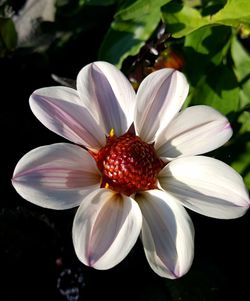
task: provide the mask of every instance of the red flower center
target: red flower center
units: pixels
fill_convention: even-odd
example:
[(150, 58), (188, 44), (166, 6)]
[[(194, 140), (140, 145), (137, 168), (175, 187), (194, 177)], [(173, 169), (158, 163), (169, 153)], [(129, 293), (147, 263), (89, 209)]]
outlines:
[(163, 161), (157, 157), (153, 145), (147, 144), (138, 137), (130, 133), (127, 133), (119, 137), (117, 137), (113, 134), (108, 137), (106, 145), (100, 149), (98, 153), (94, 155), (97, 165), (102, 174), (102, 180), (101, 187), (105, 187), (124, 194), (130, 195), (138, 191), (142, 191), (157, 188), (157, 175), (164, 165)]

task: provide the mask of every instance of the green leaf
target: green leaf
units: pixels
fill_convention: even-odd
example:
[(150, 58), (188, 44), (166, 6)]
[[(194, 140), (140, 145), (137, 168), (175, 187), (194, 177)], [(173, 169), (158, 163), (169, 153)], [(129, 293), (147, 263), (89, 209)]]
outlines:
[(201, 1), (203, 0), (183, 0), (185, 6), (186, 5), (190, 7), (201, 6)]
[(232, 31), (229, 27), (218, 25), (220, 26), (208, 27), (204, 27), (197, 30), (191, 34), (186, 37), (185, 42), (185, 47), (191, 47), (198, 53), (202, 54), (207, 55), (211, 58), (217, 53), (221, 51), (222, 51), (223, 47), (229, 42), (231, 37)]
[[(235, 153), (234, 154), (234, 159), (232, 163), (231, 162), (231, 166), (235, 169), (243, 176), (245, 184), (246, 184), (249, 189), (250, 189), (250, 155), (249, 157), (250, 149), (250, 112), (244, 111), (240, 116), (238, 120), (242, 125), (239, 132), (239, 136), (235, 139), (234, 145), (233, 145)], [(240, 153), (239, 151), (240, 148)]]
[(14, 50), (17, 44), (17, 35), (13, 21), (9, 18), (0, 18), (0, 57), (2, 57), (7, 53), (10, 51)]
[(146, 14), (132, 20), (121, 20), (119, 17), (112, 22), (111, 27), (108, 31), (100, 48), (99, 53), (99, 59), (107, 61), (115, 65), (120, 68), (124, 59), (131, 55), (133, 56), (137, 54), (156, 28), (160, 21), (160, 9), (153, 9), (149, 14)]
[(234, 63), (234, 67), (235, 73), (240, 84), (241, 89), (240, 94), (241, 107), (243, 107), (250, 103), (250, 56), (237, 39), (235, 36), (232, 40), (231, 53)]
[(146, 40), (148, 40), (159, 23), (161, 18), (160, 7), (172, 0), (135, 0), (133, 1), (125, 1), (125, 5), (119, 9), (115, 15), (115, 19), (112, 23), (110, 28), (107, 33), (101, 46), (99, 52), (99, 58), (110, 62), (120, 68), (124, 59), (131, 55), (132, 56), (137, 55)]
[(179, 38), (187, 35), (200, 28), (204, 26), (212, 26), (218, 24), (230, 26), (237, 28), (242, 24), (250, 26), (250, 0), (228, 0), (225, 6), (214, 15), (208, 16), (203, 17), (200, 12), (196, 9), (185, 5), (184, 6), (182, 2), (176, 1), (171, 2), (165, 5), (162, 10), (163, 15), (163, 19), (167, 26), (168, 31), (172, 33), (174, 38)]
[(80, 6), (85, 5), (102, 6), (106, 6), (115, 4), (118, 0), (79, 0), (79, 4)]
[(250, 112), (244, 111), (239, 114), (239, 112), (234, 115), (239, 117), (235, 118), (237, 119), (233, 118), (232, 126), (234, 130), (234, 134), (230, 142), (226, 144), (223, 148), (218, 149), (216, 152), (216, 157), (221, 159), (234, 168), (238, 172), (241, 174), (247, 187), (250, 189), (250, 155), (249, 157), (250, 149)]
[(250, 26), (250, 1), (248, 0), (228, 0), (225, 6), (218, 12), (215, 15), (211, 16), (211, 22), (214, 23), (219, 23), (230, 26), (237, 27), (241, 24), (249, 24)]
[(160, 7), (172, 0), (135, 0), (133, 1), (125, 1), (125, 6), (121, 7), (115, 15), (115, 20), (112, 22), (111, 27), (107, 33), (101, 46), (99, 52), (99, 58), (111, 62), (120, 68), (124, 59), (131, 55), (132, 56), (137, 55), (146, 40), (148, 40), (159, 23), (161, 18)]
[(201, 79), (195, 87), (191, 97), (191, 105), (197, 104), (201, 104), (210, 105), (224, 114), (237, 111), (239, 107), (239, 96), (240, 88), (239, 90), (237, 79), (233, 71), (227, 67), (223, 65), (216, 67)]
[[(250, 155), (249, 157), (250, 149), (250, 143), (249, 141), (246, 145), (246, 148), (244, 152), (241, 151), (239, 156), (237, 160), (231, 164), (232, 167), (243, 176), (244, 181), (249, 190), (250, 188)], [(250, 135), (249, 133), (248, 137), (248, 139)]]
[(167, 31), (171, 32), (175, 38), (179, 38), (187, 35), (191, 33), (199, 28), (208, 24), (210, 20), (206, 17), (203, 17), (197, 9), (187, 6), (186, 6), (181, 3), (177, 1), (174, 1), (169, 3), (162, 8), (162, 13), (163, 19), (167, 26)]
[(128, 6), (118, 11), (115, 16), (116, 18), (120, 18), (121, 20), (125, 20), (134, 19), (139, 17), (143, 15), (150, 14), (152, 10), (153, 10), (157, 9), (173, 0), (137, 0)]
[(186, 37), (184, 45), (184, 50), (186, 62), (186, 66), (185, 70), (192, 85), (196, 85), (200, 78), (204, 76), (208, 71), (216, 65), (221, 64), (223, 60), (227, 55), (231, 40), (232, 31), (230, 27), (224, 26), (218, 25), (220, 26), (208, 27), (208, 26), (200, 28), (192, 33)]
[(227, 2), (227, 0), (202, 0), (202, 7), (201, 4), (199, 5), (201, 8), (201, 14), (204, 16), (213, 15), (223, 8)]
[[(242, 125), (239, 132), (241, 134), (246, 133), (244, 132), (249, 132), (250, 134), (250, 112), (244, 111), (240, 116), (238, 121), (242, 124)], [(250, 156), (249, 159), (250, 161)]]

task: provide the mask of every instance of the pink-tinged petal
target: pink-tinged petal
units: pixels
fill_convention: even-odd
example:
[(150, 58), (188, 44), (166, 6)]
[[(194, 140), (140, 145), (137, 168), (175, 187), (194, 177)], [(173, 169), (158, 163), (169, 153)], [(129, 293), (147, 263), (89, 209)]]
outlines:
[(80, 104), (81, 106), (81, 101), (79, 97), (78, 91), (72, 88), (67, 87), (63, 86), (50, 86), (52, 87), (41, 88), (35, 91), (36, 93), (37, 91), (39, 95), (44, 96), (50, 98), (58, 99), (62, 100), (76, 104)]
[(142, 240), (147, 259), (152, 269), (160, 276), (172, 279), (180, 277), (188, 271), (192, 263), (194, 251), (194, 230), (192, 222), (185, 209), (174, 197), (167, 193), (159, 190), (150, 190), (136, 195), (136, 200), (138, 203), (142, 212), (143, 217), (142, 234)]
[(157, 139), (155, 146), (158, 156), (165, 157), (169, 160), (181, 156), (197, 155), (211, 151), (221, 146), (227, 142), (232, 135), (232, 130), (227, 118), (213, 108), (202, 105), (189, 107), (177, 115), (173, 121), (169, 125), (167, 129), (161, 133), (161, 134)]
[(138, 90), (135, 111), (135, 129), (139, 136), (146, 142), (150, 143), (155, 141), (155, 137), (166, 127), (181, 108), (187, 96), (189, 88), (186, 78), (182, 73), (173, 69), (162, 69), (152, 73), (143, 80)]
[(100, 177), (94, 160), (87, 151), (78, 146), (65, 143), (60, 143), (47, 146), (42, 146), (31, 151), (22, 157), (15, 168), (12, 183), (16, 190), (22, 197), (30, 202), (45, 208), (58, 209), (68, 209), (79, 205), (85, 196), (94, 190), (100, 188)]
[(193, 157), (187, 157), (179, 158), (170, 162), (159, 174), (159, 180), (161, 187), (178, 198), (181, 203), (188, 208), (201, 214), (211, 217), (226, 219), (241, 217), (249, 207), (250, 204), (248, 192), (240, 175), (233, 169), (231, 167), (220, 161), (212, 158), (201, 156), (195, 156)]
[[(76, 103), (77, 99), (77, 95), (73, 93), (74, 89), (66, 88), (57, 87), (59, 88), (51, 87), (53, 88), (45, 88), (37, 90), (30, 96), (30, 103), (31, 109), (34, 114), (47, 128), (61, 136), (73, 142), (84, 146), (94, 151), (100, 149), (105, 143), (105, 134), (102, 128), (99, 126), (86, 108)], [(71, 94), (75, 97), (70, 98)]]
[(74, 220), (73, 229), (73, 241), (76, 253), (78, 257), (84, 264), (101, 270), (111, 268), (116, 265), (124, 259), (134, 245), (139, 235), (141, 229), (142, 219), (141, 213), (138, 204), (131, 198), (117, 193), (108, 189), (99, 189), (86, 197), (78, 209)]
[(103, 128), (106, 134), (109, 134), (110, 130), (114, 129), (117, 136), (124, 134), (133, 122), (133, 118), (135, 99), (135, 93), (129, 81), (116, 67), (106, 62), (95, 62), (84, 67), (77, 76), (77, 88), (83, 104), (87, 107), (94, 117)]

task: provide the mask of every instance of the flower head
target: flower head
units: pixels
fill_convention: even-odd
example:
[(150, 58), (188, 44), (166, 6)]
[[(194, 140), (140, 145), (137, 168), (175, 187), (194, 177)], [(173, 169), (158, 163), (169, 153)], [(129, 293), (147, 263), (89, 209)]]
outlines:
[(15, 169), (12, 182), (18, 193), (27, 200), (42, 207), (57, 209), (66, 209), (78, 206), (73, 225), (73, 241), (77, 256), (84, 264), (99, 269), (108, 269), (119, 263), (129, 252), (134, 245), (140, 233), (146, 256), (151, 267), (158, 275), (169, 278), (177, 278), (186, 273), (190, 267), (193, 259), (194, 237), (193, 225), (185, 207), (207, 216), (226, 219), (240, 217), (249, 207), (249, 196), (241, 177), (233, 169), (222, 162), (215, 159), (199, 155), (217, 148), (225, 143), (233, 134), (228, 120), (217, 111), (210, 107), (201, 105), (187, 108), (179, 113), (188, 92), (188, 86), (185, 76), (181, 73), (172, 69), (163, 69), (155, 72), (146, 77), (141, 84), (136, 95), (129, 82), (123, 74), (108, 62), (96, 62), (83, 67), (77, 78), (77, 90), (65, 87), (50, 87), (37, 90), (30, 96), (30, 105), (33, 112), (40, 121), (51, 130), (76, 144), (62, 143), (39, 147), (26, 154), (18, 163)]

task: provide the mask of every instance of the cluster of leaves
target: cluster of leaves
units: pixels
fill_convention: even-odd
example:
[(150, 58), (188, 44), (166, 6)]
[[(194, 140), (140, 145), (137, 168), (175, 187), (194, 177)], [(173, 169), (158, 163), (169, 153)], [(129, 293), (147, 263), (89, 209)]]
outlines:
[[(15, 9), (15, 1), (2, 1), (0, 9), (0, 57), (11, 55), (16, 48), (28, 47), (35, 51), (46, 51), (52, 47), (57, 47), (62, 49), (83, 33), (94, 29), (102, 33), (102, 39), (96, 52), (96, 58), (108, 61), (120, 68), (131, 78), (131, 72), (138, 71), (138, 65), (141, 71), (133, 79), (139, 83), (146, 74), (153, 70), (168, 66), (180, 69), (187, 75), (190, 85), (190, 92), (186, 105), (204, 104), (212, 106), (228, 116), (233, 126), (235, 134), (230, 143), (223, 148), (216, 154), (242, 174), (248, 187), (250, 188), (250, 118), (250, 57), (248, 53), (249, 48), (250, 24), (250, 0), (75, 0), (27, 0), (23, 7)], [(6, 15), (6, 7), (13, 6), (13, 14)], [(102, 26), (108, 22), (108, 27)]]

